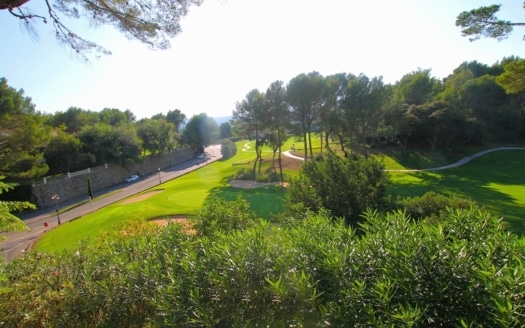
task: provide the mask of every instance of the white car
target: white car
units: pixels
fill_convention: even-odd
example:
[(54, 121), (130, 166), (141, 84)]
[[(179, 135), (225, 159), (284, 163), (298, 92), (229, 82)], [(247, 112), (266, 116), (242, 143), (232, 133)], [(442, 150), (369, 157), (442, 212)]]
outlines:
[(139, 176), (137, 175), (132, 175), (128, 177), (124, 180), (129, 183), (130, 182), (135, 181), (139, 179)]
[(196, 157), (199, 159), (203, 159), (204, 158), (204, 154), (200, 154)]

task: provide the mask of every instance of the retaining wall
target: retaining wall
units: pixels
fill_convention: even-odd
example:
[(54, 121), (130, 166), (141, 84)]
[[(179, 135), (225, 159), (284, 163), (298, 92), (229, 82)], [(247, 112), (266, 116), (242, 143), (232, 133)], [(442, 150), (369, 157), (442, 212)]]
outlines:
[(60, 203), (83, 197), (88, 198), (88, 190), (87, 179), (91, 178), (91, 185), (93, 193), (124, 182), (126, 177), (133, 174), (147, 175), (158, 171), (159, 168), (163, 169), (184, 162), (190, 159), (194, 156), (193, 150), (188, 147), (164, 154), (150, 157), (139, 163), (136, 163), (126, 168), (116, 164), (106, 165), (83, 171), (85, 174), (71, 174), (69, 178), (66, 174), (61, 178), (45, 179), (40, 183), (35, 183), (32, 188), (33, 201), (39, 208), (54, 206), (55, 202), (50, 198), (55, 194), (59, 195), (60, 199)]

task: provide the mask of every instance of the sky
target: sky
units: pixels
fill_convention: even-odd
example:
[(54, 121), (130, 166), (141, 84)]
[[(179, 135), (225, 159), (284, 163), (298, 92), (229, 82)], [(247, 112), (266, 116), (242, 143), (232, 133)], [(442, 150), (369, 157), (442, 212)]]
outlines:
[[(46, 113), (65, 111), (72, 106), (95, 111), (107, 108), (130, 109), (138, 119), (178, 109), (188, 117), (202, 113), (215, 117), (231, 115), (237, 102), (242, 101), (250, 90), (257, 89), (264, 92), (273, 81), (280, 80), (286, 84), (296, 75), (316, 71), (325, 76), (337, 73), (365, 74), (370, 77), (382, 76), (385, 83), (393, 84), (407, 74), (418, 69), (431, 69), (432, 75), (440, 79), (446, 77), (463, 62), (476, 60), (489, 66), (507, 56), (525, 57), (525, 28), (516, 28), (509, 38), (501, 42), (491, 39), (483, 39), (473, 42), (462, 36), (454, 21), (460, 12), (495, 3), (503, 4), (498, 18), (519, 22), (525, 21), (525, 13), (522, 0), (464, 0), (396, 0), (205, 0), (201, 6), (192, 8), (182, 20), (182, 33), (171, 40), (171, 49), (162, 51), (149, 49), (138, 41), (130, 41), (111, 27), (90, 28), (86, 20), (69, 21), (68, 25), (77, 33), (109, 49), (113, 55), (92, 58), (88, 64), (81, 61), (69, 50), (56, 42), (50, 26), (37, 22), (35, 26), (40, 37), (34, 38), (6, 10), (0, 13), (0, 77), (5, 77), (11, 87), (24, 90), (26, 96), (31, 97), (38, 111)], [(44, 0), (31, 0), (25, 5), (37, 13), (43, 9)]]

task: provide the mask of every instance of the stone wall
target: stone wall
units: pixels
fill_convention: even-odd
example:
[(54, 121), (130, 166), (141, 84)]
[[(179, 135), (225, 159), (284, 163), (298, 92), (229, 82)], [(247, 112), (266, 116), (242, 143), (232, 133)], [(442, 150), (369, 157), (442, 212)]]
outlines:
[(116, 164), (107, 165), (91, 169), (80, 175), (72, 174), (69, 176), (65, 175), (59, 178), (49, 179), (34, 184), (32, 188), (33, 202), (40, 208), (49, 207), (55, 204), (51, 197), (55, 194), (60, 195), (60, 203), (84, 197), (89, 198), (88, 191), (87, 179), (91, 178), (91, 186), (94, 193), (124, 182), (125, 178), (133, 174), (147, 175), (158, 171), (159, 168), (163, 169), (184, 162), (190, 159), (194, 156), (193, 150), (189, 147), (161, 155), (149, 157), (141, 162), (133, 164), (126, 168)]

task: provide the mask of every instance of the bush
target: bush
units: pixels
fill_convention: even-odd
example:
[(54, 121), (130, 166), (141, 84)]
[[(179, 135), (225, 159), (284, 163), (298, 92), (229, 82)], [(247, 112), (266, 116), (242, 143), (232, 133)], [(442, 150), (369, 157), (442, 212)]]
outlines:
[(249, 170), (245, 168), (242, 169), (241, 168), (235, 176), (235, 179), (240, 180), (254, 180), (255, 178), (255, 174), (253, 170)]
[(223, 139), (221, 143), (221, 153), (224, 159), (227, 159), (233, 157), (237, 152), (237, 148), (236, 144), (229, 139)]
[(461, 209), (478, 208), (477, 204), (474, 201), (454, 195), (446, 195), (433, 192), (428, 192), (420, 197), (413, 197), (397, 199), (393, 208), (405, 211), (411, 218), (418, 220), (422, 219), (437, 220), (445, 213), (447, 208)]
[(273, 169), (273, 167), (271, 167), (266, 169), (266, 171), (261, 174), (257, 175), (255, 179), (256, 182), (280, 182), (280, 174)]
[[(170, 224), (167, 228), (125, 238), (106, 239), (105, 251), (81, 248), (77, 253), (58, 255), (31, 253), (2, 267), (0, 273), (0, 317), (5, 327), (68, 327), (73, 323), (77, 327), (290, 327), (351, 327), (362, 326), (385, 327), (520, 327), (525, 313), (525, 299), (523, 289), (525, 282), (525, 240), (505, 231), (500, 221), (487, 213), (471, 209), (443, 211), (440, 222), (429, 224), (426, 220), (416, 221), (399, 211), (384, 215), (367, 211), (360, 226), (364, 233), (358, 235), (341, 220), (335, 220), (322, 211), (317, 214), (310, 213), (302, 220), (289, 220), (283, 225), (273, 226), (263, 221), (253, 222), (239, 230), (227, 221), (246, 222), (229, 213), (225, 217), (221, 212), (243, 205), (238, 202), (221, 202), (219, 206), (209, 205), (201, 214), (203, 220), (214, 222), (203, 236), (186, 234), (179, 225)], [(246, 215), (248, 209), (242, 208), (238, 215)]]
[(256, 217), (250, 209), (247, 201), (238, 196), (237, 200), (234, 202), (225, 201), (217, 197), (212, 197), (207, 200), (196, 216), (189, 218), (192, 226), (196, 231), (198, 236), (212, 236), (221, 233), (229, 233), (233, 231), (243, 231), (256, 222)]
[(372, 157), (367, 159), (357, 155), (350, 158), (341, 158), (334, 154), (329, 152), (305, 163), (297, 178), (291, 180), (288, 190), (288, 207), (297, 203), (303, 203), (305, 207), (315, 212), (323, 208), (328, 210), (336, 217), (342, 217), (349, 223), (356, 223), (364, 211), (369, 208), (376, 209), (384, 207), (386, 202), (386, 190), (389, 180), (383, 163)]

